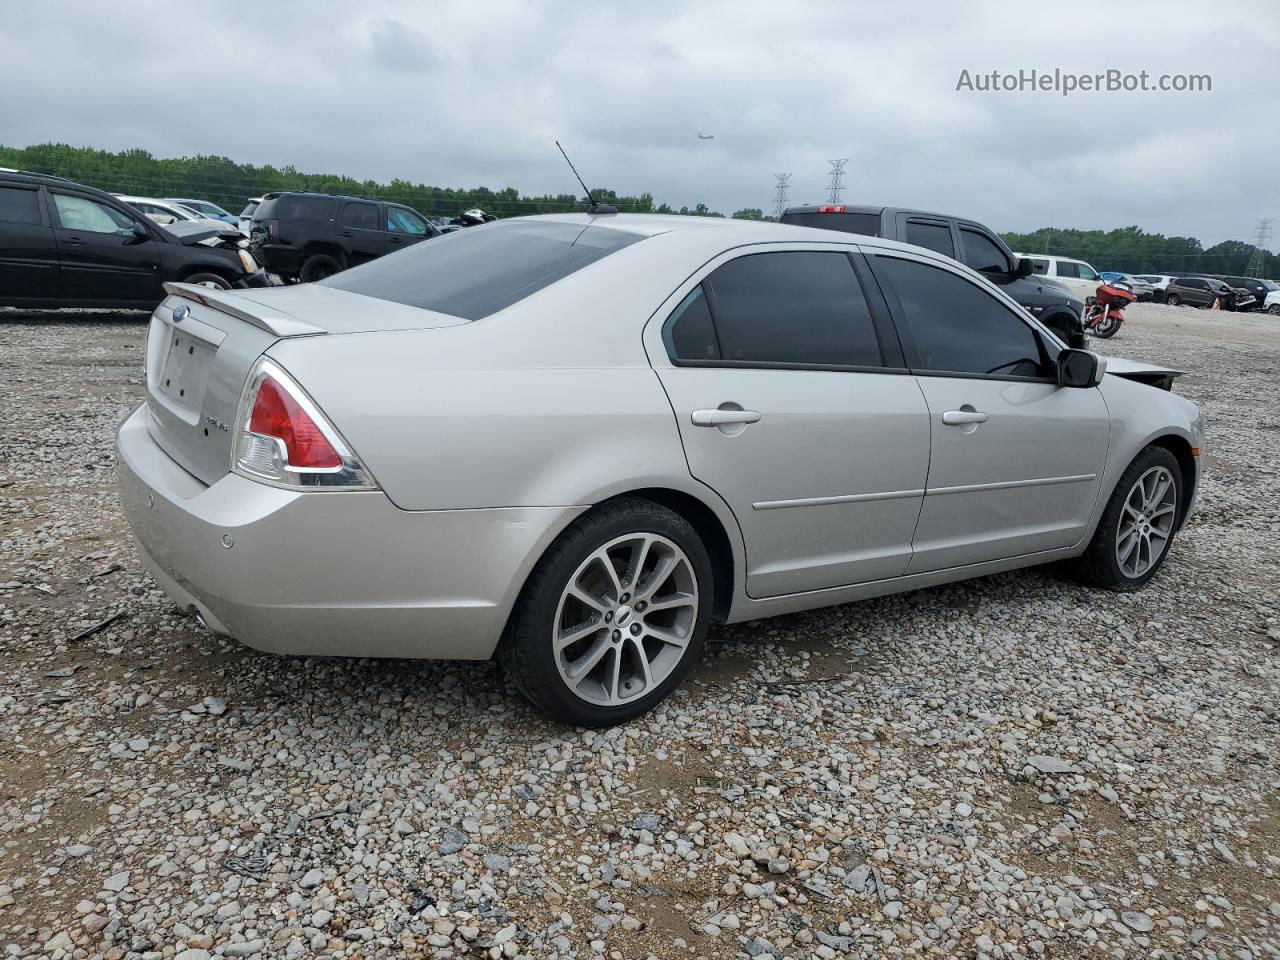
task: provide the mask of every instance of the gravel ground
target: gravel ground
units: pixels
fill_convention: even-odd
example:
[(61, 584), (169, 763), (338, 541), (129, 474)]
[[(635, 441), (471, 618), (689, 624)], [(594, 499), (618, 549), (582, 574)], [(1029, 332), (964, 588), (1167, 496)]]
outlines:
[(279, 658), (213, 638), (169, 604), (140, 566), (114, 495), (111, 428), (139, 398), (144, 326), (128, 321), (0, 325), (0, 859), (0, 955), (61, 958), (550, 957), (1280, 957), (1280, 549), (1280, 487), (1276, 465), (1280, 321), (1138, 304), (1106, 351), (1188, 369), (1177, 388), (1204, 406), (1209, 432), (1201, 507), (1159, 577), (1136, 596), (1087, 591), (1050, 570), (1022, 572), (712, 632), (708, 655), (684, 688), (652, 714), (617, 730), (590, 733), (549, 723), (524, 705), (493, 665)]

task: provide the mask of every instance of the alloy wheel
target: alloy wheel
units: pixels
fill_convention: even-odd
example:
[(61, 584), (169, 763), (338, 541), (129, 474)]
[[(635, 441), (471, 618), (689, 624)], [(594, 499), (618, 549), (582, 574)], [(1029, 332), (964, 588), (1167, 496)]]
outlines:
[(1117, 562), (1122, 573), (1130, 579), (1137, 579), (1149, 571), (1158, 561), (1167, 547), (1172, 536), (1176, 512), (1176, 483), (1170, 471), (1162, 466), (1154, 466), (1143, 473), (1135, 482), (1125, 500), (1118, 524), (1115, 550)]
[(681, 662), (697, 622), (700, 598), (694, 569), (686, 553), (672, 540), (654, 533), (634, 533), (615, 538), (590, 554), (577, 568), (560, 595), (553, 624), (553, 654), (561, 680), (576, 697), (599, 706), (619, 706), (647, 694), (661, 684)]

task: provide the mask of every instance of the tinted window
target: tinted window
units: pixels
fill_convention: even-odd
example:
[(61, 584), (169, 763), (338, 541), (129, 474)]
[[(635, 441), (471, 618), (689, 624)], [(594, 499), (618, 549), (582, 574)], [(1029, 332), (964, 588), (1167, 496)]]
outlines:
[(715, 325), (723, 360), (862, 366), (880, 366), (881, 358), (868, 306), (848, 256), (834, 252), (786, 252), (756, 254), (735, 259), (715, 270), (704, 283), (710, 290)]
[(1091, 267), (1087, 264), (1076, 264), (1079, 278), (1086, 280), (1095, 280), (1099, 278), (1098, 273)]
[(711, 315), (703, 288), (699, 286), (689, 293), (672, 314), (668, 328), (668, 349), (674, 359), (691, 360), (720, 360), (720, 352)]
[(906, 231), (906, 242), (942, 253), (948, 256), (954, 256), (954, 248), (949, 227), (945, 224), (908, 220)]
[(343, 209), (341, 217), (341, 222), (343, 226), (360, 229), (375, 230), (379, 229), (379, 215), (377, 206), (370, 203), (346, 203)]
[(878, 273), (885, 275), (897, 296), (919, 356), (919, 369), (932, 371), (1019, 376), (1042, 376), (1044, 369), (1039, 339), (1030, 326), (1001, 302), (971, 282), (938, 268), (905, 260), (881, 256), (875, 258)]
[(0, 221), (34, 224), (41, 224), (41, 219), (39, 208), (39, 194), (37, 190), (8, 187), (0, 187)]
[(1050, 263), (1046, 260), (1032, 258), (1032, 264), (1033, 274), (1040, 275), (1047, 275)]
[(425, 236), (429, 231), (425, 220), (414, 212), (403, 208), (395, 207), (387, 207), (387, 230), (391, 232), (404, 233), (419, 236)]
[(961, 237), (964, 250), (964, 262), (975, 270), (1005, 273), (1009, 271), (1009, 259), (1002, 249), (983, 233), (965, 228), (961, 228)]
[(872, 213), (835, 213), (800, 212), (785, 214), (781, 219), (781, 223), (819, 228), (870, 236), (878, 236), (880, 227), (880, 215)]
[(58, 193), (54, 193), (53, 198), (60, 222), (65, 229), (80, 230), (87, 232), (128, 236), (132, 234), (134, 221), (125, 214), (108, 205), (82, 197)]
[(1056, 262), (1056, 276), (1066, 278), (1076, 278), (1079, 276), (1076, 263), (1063, 261)]
[(331, 196), (287, 195), (265, 199), (251, 215), (257, 219), (274, 219), (331, 220), (334, 215), (336, 201)]
[(247, 218), (252, 217), (252, 216), (259, 206), (259, 203), (249, 202), (240, 213), (238, 217)]
[(475, 320), (505, 308), (604, 257), (641, 239), (638, 235), (602, 227), (550, 222), (494, 223), (450, 233), (429, 243), (416, 244), (397, 256), (378, 259), (323, 280), (320, 284), (372, 297)]

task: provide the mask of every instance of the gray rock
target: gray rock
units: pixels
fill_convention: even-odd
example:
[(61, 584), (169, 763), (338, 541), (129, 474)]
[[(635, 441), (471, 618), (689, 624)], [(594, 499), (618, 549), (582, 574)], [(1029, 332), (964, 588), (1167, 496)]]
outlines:
[(1154, 923), (1152, 919), (1147, 913), (1138, 911), (1126, 911), (1121, 914), (1121, 919), (1127, 926), (1136, 931), (1142, 933), (1150, 932), (1154, 928)]

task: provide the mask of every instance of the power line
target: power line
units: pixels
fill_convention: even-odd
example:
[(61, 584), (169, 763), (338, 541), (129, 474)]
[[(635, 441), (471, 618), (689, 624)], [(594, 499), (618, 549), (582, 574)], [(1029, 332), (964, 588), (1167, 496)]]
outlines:
[(831, 169), (829, 177), (828, 194), (828, 203), (837, 204), (841, 202), (841, 194), (844, 188), (843, 186), (844, 168), (849, 158), (829, 160)]
[(1253, 239), (1254, 250), (1244, 272), (1247, 277), (1262, 277), (1264, 260), (1264, 254), (1269, 254), (1269, 245), (1271, 233), (1271, 224), (1275, 218), (1268, 218), (1264, 219), (1257, 219)]
[(774, 215), (774, 220), (780, 220), (782, 214), (786, 207), (789, 191), (788, 182), (792, 173), (780, 173), (775, 175), (775, 183), (774, 202), (775, 206)]

